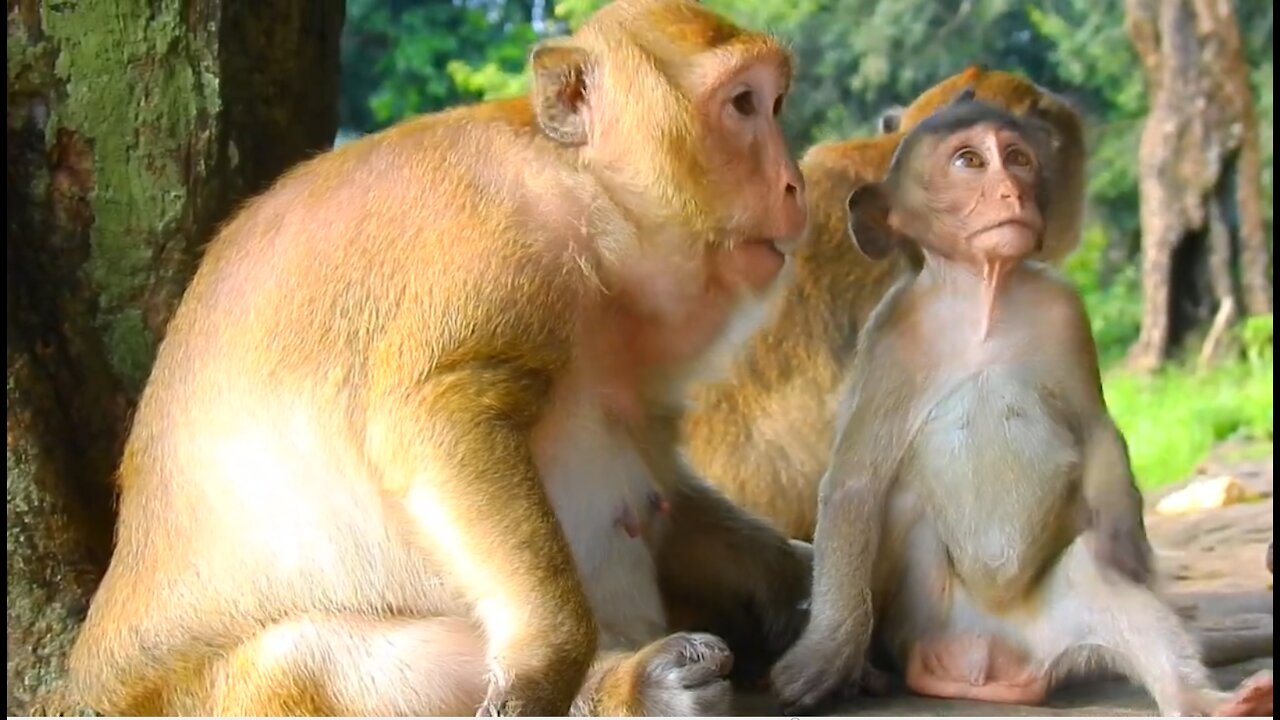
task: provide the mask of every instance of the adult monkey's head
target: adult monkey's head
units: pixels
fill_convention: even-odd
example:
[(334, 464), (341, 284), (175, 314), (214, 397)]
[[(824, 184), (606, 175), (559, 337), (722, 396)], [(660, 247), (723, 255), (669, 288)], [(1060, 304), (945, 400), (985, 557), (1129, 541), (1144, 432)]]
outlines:
[(545, 41), (532, 50), (533, 103), (538, 125), (549, 138), (577, 153), (581, 163), (639, 227), (638, 243), (662, 243), (672, 252), (698, 258), (708, 249), (730, 250), (741, 257), (741, 280), (751, 286), (767, 285), (782, 267), (783, 254), (803, 232), (807, 217), (802, 178), (783, 137), (777, 118), (792, 79), (789, 53), (771, 37), (741, 29), (689, 0), (620, 0), (604, 8), (571, 37)]

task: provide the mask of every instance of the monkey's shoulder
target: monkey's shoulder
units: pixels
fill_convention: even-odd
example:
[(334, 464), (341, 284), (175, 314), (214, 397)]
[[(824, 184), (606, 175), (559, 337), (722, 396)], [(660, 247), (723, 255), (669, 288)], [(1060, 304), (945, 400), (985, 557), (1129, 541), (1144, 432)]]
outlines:
[(863, 350), (864, 344), (872, 344), (882, 338), (888, 329), (900, 326), (903, 322), (924, 309), (925, 301), (917, 290), (917, 275), (903, 274), (895, 280), (869, 315), (859, 337), (859, 351)]
[(1046, 341), (1056, 340), (1074, 345), (1081, 343), (1084, 339), (1082, 335), (1091, 335), (1088, 312), (1081, 294), (1071, 281), (1050, 266), (1037, 262), (1027, 264), (1010, 285), (1007, 307), (1013, 309), (1021, 321), (1019, 330), (1028, 331)]

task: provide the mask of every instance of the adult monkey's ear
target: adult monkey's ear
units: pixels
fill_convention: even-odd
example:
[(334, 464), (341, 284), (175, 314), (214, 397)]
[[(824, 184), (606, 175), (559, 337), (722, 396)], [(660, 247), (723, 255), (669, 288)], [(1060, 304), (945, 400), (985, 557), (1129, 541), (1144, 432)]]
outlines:
[(534, 46), (530, 55), (532, 78), (531, 100), (537, 124), (549, 138), (561, 144), (575, 146), (585, 144), (587, 140), (588, 114), (590, 102), (588, 82), (592, 58), (588, 51), (573, 43), (570, 38), (556, 38), (543, 41)]
[(889, 219), (890, 207), (888, 192), (882, 183), (869, 183), (854, 190), (847, 199), (848, 219), (848, 230), (855, 245), (862, 254), (872, 260), (880, 260), (889, 256), (902, 238), (892, 226)]
[(958, 105), (975, 101), (976, 99), (976, 90), (971, 84), (955, 95), (951, 101), (950, 105)]

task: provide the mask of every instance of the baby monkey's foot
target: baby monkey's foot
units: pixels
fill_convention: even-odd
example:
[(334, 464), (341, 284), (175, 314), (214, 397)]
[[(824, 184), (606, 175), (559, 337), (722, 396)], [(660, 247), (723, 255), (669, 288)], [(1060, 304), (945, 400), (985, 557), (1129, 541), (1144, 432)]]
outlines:
[(1273, 715), (1273, 694), (1274, 690), (1272, 672), (1263, 670), (1245, 680), (1228, 696), (1227, 701), (1213, 709), (1212, 716), (1243, 717), (1269, 717)]

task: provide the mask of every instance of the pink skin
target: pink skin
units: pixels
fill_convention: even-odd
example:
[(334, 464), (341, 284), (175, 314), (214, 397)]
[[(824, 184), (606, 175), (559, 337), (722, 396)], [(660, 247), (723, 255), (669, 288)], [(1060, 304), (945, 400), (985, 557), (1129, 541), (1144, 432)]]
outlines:
[(1236, 690), (1228, 701), (1213, 711), (1213, 716), (1226, 717), (1273, 717), (1273, 699), (1274, 689), (1271, 671), (1260, 671), (1243, 682)]
[(1007, 704), (1041, 705), (1048, 696), (1049, 676), (1031, 671), (1027, 657), (1016, 648), (996, 638), (975, 636), (951, 636), (916, 645), (909, 655), (906, 671), (906, 681), (909, 688), (917, 694), (946, 698), (955, 698)]
[[(615, 522), (630, 538), (637, 538), (641, 536), (643, 528), (640, 517), (629, 501), (624, 503)], [(645, 510), (645, 522), (651, 519), (656, 515), (665, 515), (670, 513), (670, 502), (659, 492), (655, 490), (648, 494), (648, 504)]]

